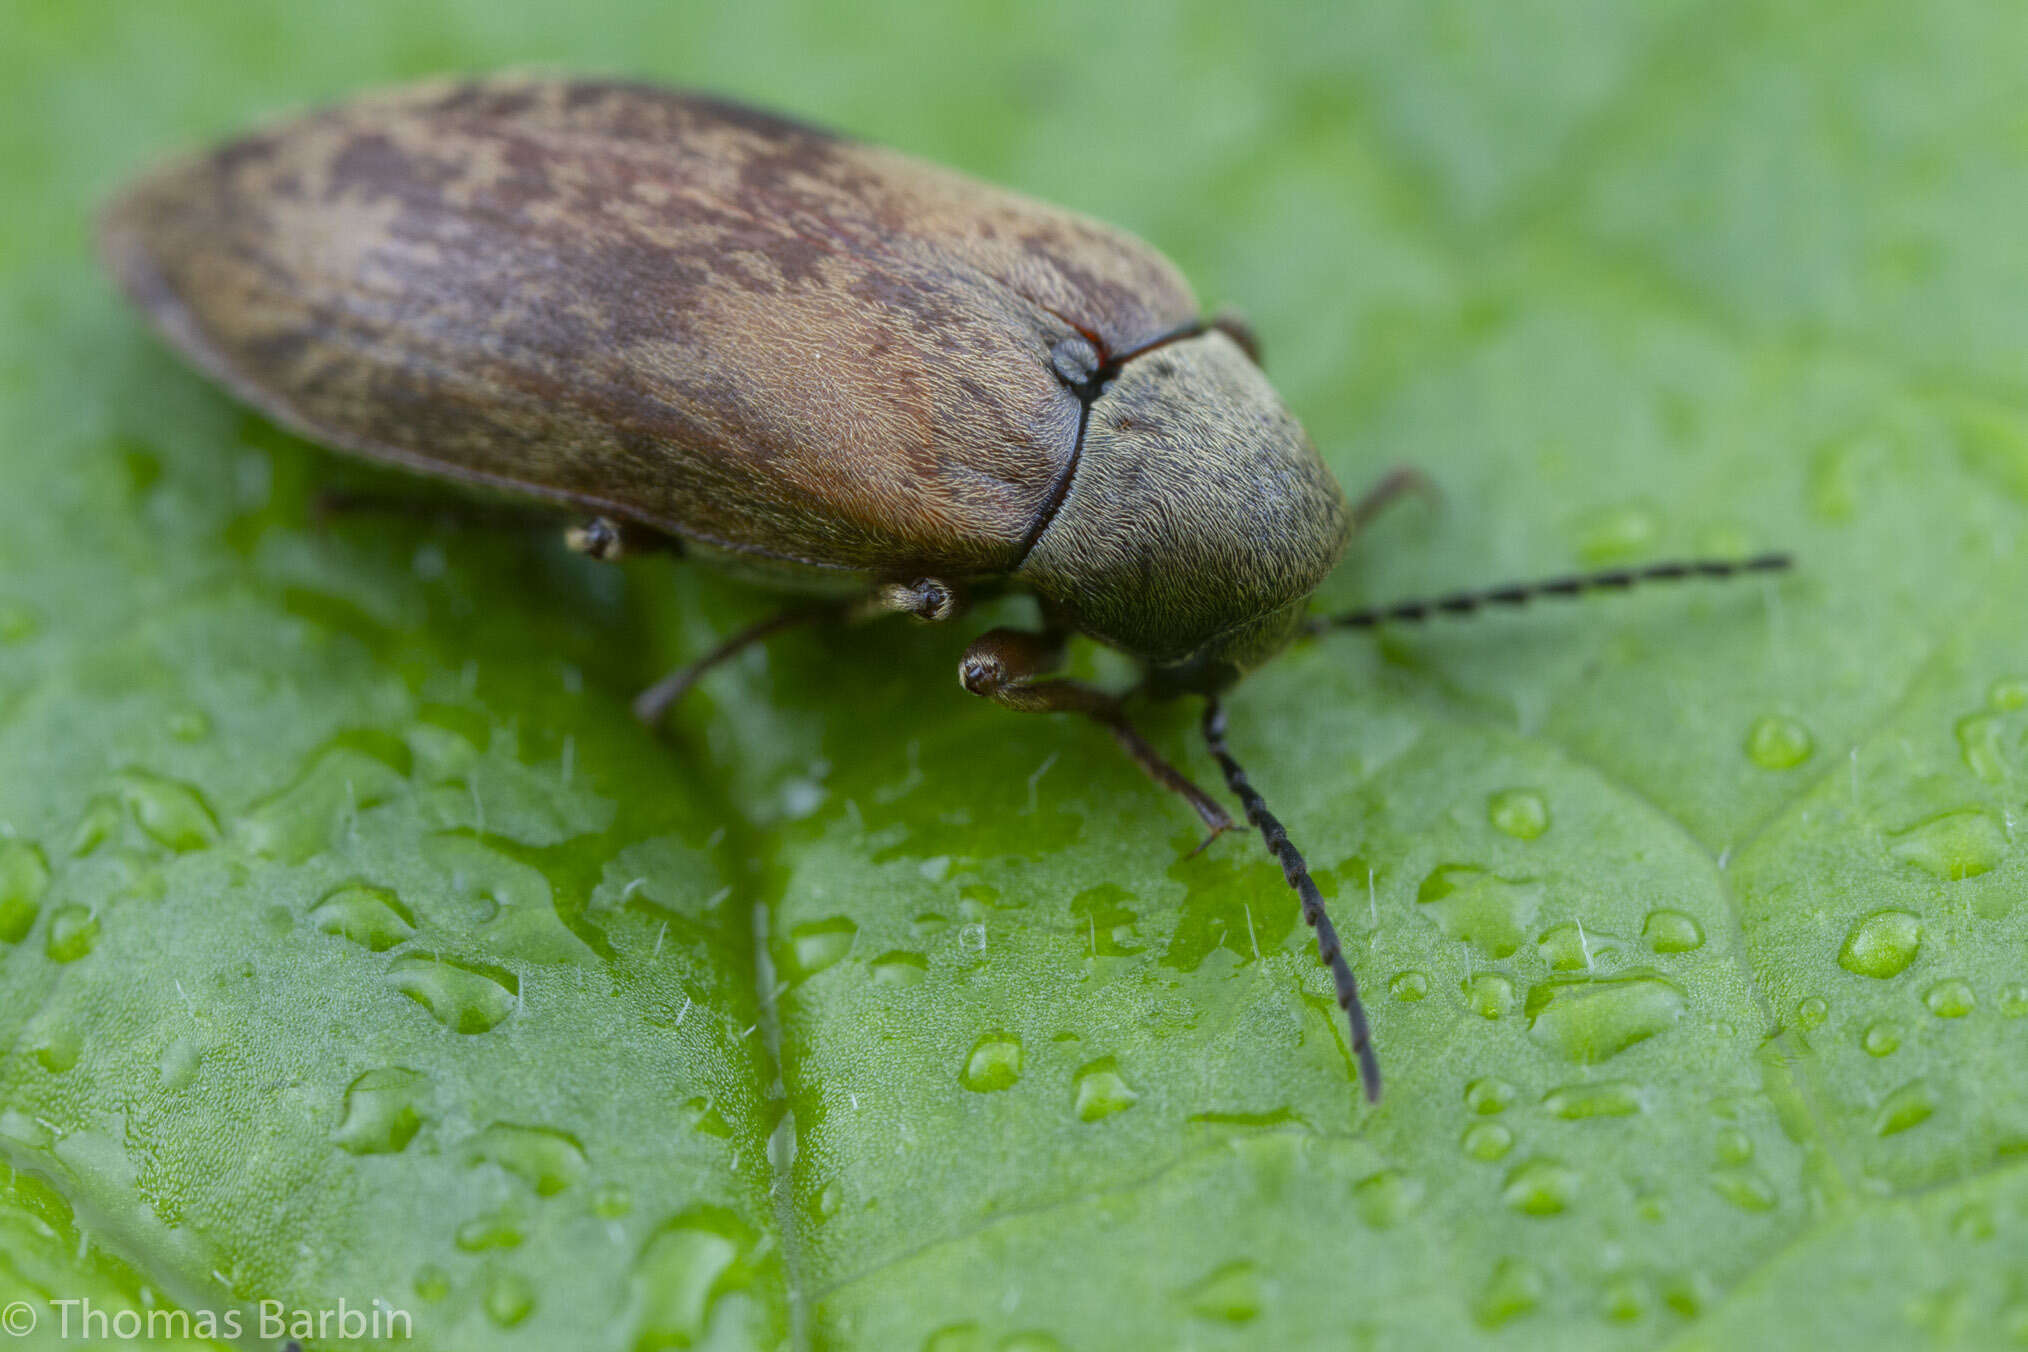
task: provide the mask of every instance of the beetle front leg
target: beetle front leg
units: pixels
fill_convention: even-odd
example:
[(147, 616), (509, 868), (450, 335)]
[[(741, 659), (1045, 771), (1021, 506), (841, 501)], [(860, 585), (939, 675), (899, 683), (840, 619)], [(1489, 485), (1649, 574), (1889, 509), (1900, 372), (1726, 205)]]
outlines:
[(1234, 825), (1226, 810), (1161, 756), (1135, 729), (1117, 698), (1088, 684), (1067, 678), (1041, 679), (1061, 665), (1066, 634), (1059, 629), (1040, 633), (1003, 628), (990, 630), (972, 643), (961, 660), (958, 679), (966, 690), (1019, 712), (1074, 712), (1101, 723), (1151, 779), (1187, 800), (1211, 833), (1205, 844)]

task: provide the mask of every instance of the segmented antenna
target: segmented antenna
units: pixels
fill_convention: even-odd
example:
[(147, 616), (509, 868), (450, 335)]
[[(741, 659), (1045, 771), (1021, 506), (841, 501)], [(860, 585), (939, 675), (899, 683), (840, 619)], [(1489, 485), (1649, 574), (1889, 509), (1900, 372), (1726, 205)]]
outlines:
[(1222, 769), (1229, 788), (1243, 804), (1248, 821), (1259, 830), (1269, 851), (1278, 859), (1288, 885), (1300, 896), (1303, 918), (1315, 932), (1322, 962), (1331, 970), (1337, 1002), (1348, 1018), (1352, 1046), (1365, 1096), (1370, 1103), (1379, 1101), (1381, 1078), (1355, 976), (1345, 958), (1341, 944), (1304, 859), (1228, 749), (1225, 740), (1225, 716), (1219, 700), (1208, 697), (1201, 727), (1205, 740)]
[(1785, 571), (1794, 563), (1787, 553), (1768, 553), (1741, 560), (1700, 560), (1664, 562), (1636, 568), (1616, 569), (1455, 593), (1360, 609), (1310, 621), (1306, 631), (1313, 635), (1335, 628), (1371, 628), (1391, 622), (1421, 622), (1440, 616), (1462, 616), (1495, 606), (1517, 607), (1537, 599), (1575, 597), (1588, 592), (1628, 589), (1649, 582), (1731, 578), (1748, 574)]

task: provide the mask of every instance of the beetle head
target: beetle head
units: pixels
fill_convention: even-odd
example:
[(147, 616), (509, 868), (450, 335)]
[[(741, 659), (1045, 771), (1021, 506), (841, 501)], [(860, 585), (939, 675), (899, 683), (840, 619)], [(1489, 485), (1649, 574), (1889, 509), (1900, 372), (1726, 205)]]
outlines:
[(1216, 690), (1274, 654), (1295, 635), (1305, 600), (1337, 563), (1348, 539), (1350, 514), (1341, 490), (1300, 426), (1241, 348), (1222, 332), (1213, 331), (1153, 349), (1128, 361), (1091, 403), (1080, 456), (1060, 507), (1022, 563), (1018, 576), (1086, 634), (1146, 661), (1155, 688), (1172, 693)]

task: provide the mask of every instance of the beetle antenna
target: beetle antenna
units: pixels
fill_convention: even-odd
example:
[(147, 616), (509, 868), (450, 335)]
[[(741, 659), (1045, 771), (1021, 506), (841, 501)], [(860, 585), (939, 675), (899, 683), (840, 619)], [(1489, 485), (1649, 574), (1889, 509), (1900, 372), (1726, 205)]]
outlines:
[(1357, 1060), (1359, 1077), (1368, 1102), (1378, 1102), (1381, 1089), (1381, 1077), (1357, 983), (1317, 887), (1302, 856), (1226, 746), (1224, 708), (1214, 696), (1207, 699), (1202, 725), (1203, 735), (1232, 792), (1242, 801), (1248, 821), (1259, 830), (1270, 852), (1278, 859), (1287, 882), (1300, 896), (1303, 918), (1315, 932), (1321, 959), (1331, 971), (1337, 1002), (1348, 1018), (1353, 1054)]
[(1516, 607), (1538, 599), (1576, 597), (1584, 593), (1609, 590), (1624, 591), (1643, 583), (1697, 579), (1726, 579), (1750, 574), (1786, 571), (1794, 565), (1791, 554), (1769, 553), (1738, 560), (1697, 560), (1664, 562), (1636, 568), (1617, 569), (1467, 591), (1355, 610), (1309, 621), (1305, 632), (1313, 636), (1334, 628), (1372, 628), (1394, 622), (1421, 622), (1444, 615), (1462, 616), (1495, 606)]

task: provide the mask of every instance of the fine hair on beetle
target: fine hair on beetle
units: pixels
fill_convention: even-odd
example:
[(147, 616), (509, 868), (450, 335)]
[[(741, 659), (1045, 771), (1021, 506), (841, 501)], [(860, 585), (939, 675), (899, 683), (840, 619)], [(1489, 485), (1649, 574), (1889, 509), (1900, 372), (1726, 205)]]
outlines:
[[(1379, 510), (1428, 484), (1415, 470), (1392, 471), (1353, 503), (1262, 373), (1260, 344), (1237, 315), (1207, 315), (1169, 260), (1126, 232), (889, 150), (721, 98), (614, 80), (505, 76), (434, 81), (361, 96), (267, 126), (141, 175), (103, 213), (100, 248), (116, 281), (180, 354), (276, 422), (322, 445), (413, 471), (512, 493), (572, 519), (565, 542), (600, 561), (664, 550), (798, 598), (641, 692), (633, 709), (652, 726), (713, 667), (785, 629), (902, 614), (940, 624), (1003, 592), (1034, 597), (1039, 627), (991, 629), (968, 644), (957, 666), (962, 688), (1012, 711), (1073, 713), (1100, 723), (1153, 781), (1184, 799), (1214, 839), (1235, 824), (1223, 804), (1155, 750), (1127, 716), (1126, 697), (1201, 699), (1204, 745), (1297, 897), (1335, 987), (1365, 1097), (1378, 1100), (1381, 1076), (1354, 975), (1304, 858), (1229, 746), (1223, 696), (1250, 670), (1326, 630), (1411, 622), (1637, 585), (1782, 570), (1786, 555), (1656, 564), (1458, 593), (1312, 618), (1309, 600)], [(1089, 637), (1134, 659), (1141, 677), (1125, 695), (1056, 674), (1071, 636)]]

